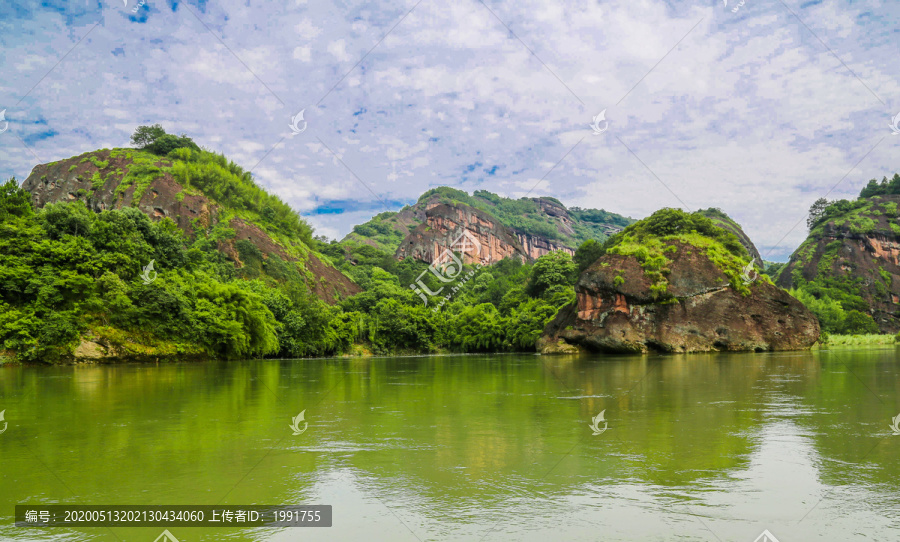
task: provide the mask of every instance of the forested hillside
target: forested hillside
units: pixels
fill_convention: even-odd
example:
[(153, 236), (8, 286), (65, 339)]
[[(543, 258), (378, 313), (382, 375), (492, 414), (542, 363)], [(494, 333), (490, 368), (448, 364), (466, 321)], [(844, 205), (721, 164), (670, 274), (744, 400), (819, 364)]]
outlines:
[(511, 199), (483, 190), (476, 190), (472, 195), (452, 187), (439, 187), (427, 191), (420, 196), (416, 204), (405, 207), (397, 212), (386, 212), (378, 214), (366, 223), (355, 226), (352, 232), (345, 237), (344, 242), (348, 247), (364, 243), (393, 253), (414, 228), (425, 222), (425, 213), (428, 208), (443, 204), (472, 207), (487, 213), (504, 226), (514, 232), (541, 239), (573, 250), (589, 239), (602, 241), (633, 222), (631, 218), (602, 210), (573, 207), (567, 209), (559, 200), (549, 197)]
[(900, 186), (900, 175), (896, 174), (890, 180), (885, 177), (881, 182), (872, 179), (855, 200), (828, 201), (823, 198), (816, 201), (811, 208), (807, 224), (810, 230), (809, 235), (778, 274), (777, 284), (789, 289), (817, 315), (825, 332), (846, 334), (897, 333), (900, 328)]
[[(247, 173), (221, 156), (198, 148), (188, 137), (138, 130), (134, 148), (99, 151), (37, 167), (22, 188), (13, 178), (3, 185), (0, 209), (0, 359), (34, 362), (62, 362), (77, 359), (114, 360), (318, 356), (348, 353), (521, 351), (532, 350), (546, 320), (571, 299), (576, 267), (568, 253), (552, 253), (532, 263), (510, 258), (488, 268), (466, 265), (450, 298), (427, 304), (409, 286), (420, 279), (436, 292), (442, 285), (421, 261), (397, 261), (391, 253), (363, 244), (348, 252), (339, 242), (325, 243), (312, 237), (310, 228), (282, 202), (259, 188)], [(322, 289), (322, 282), (339, 284), (342, 279), (356, 290)]]
[[(198, 358), (285, 357), (403, 353), (533, 351), (545, 327), (563, 307), (573, 307), (578, 277), (609, 251), (637, 258), (648, 291), (660, 293), (671, 278), (666, 250), (654, 236), (635, 238), (636, 226), (615, 235), (634, 220), (601, 210), (567, 209), (553, 198), (507, 199), (480, 190), (473, 195), (446, 187), (426, 191), (415, 206), (376, 216), (341, 242), (312, 237), (312, 230), (289, 206), (257, 185), (250, 174), (223, 156), (200, 148), (187, 136), (173, 136), (156, 127), (140, 127), (133, 138), (135, 148), (96, 151), (36, 167), (21, 188), (12, 178), (0, 193), (0, 359), (50, 363), (84, 359), (104, 361)], [(458, 236), (463, 218), (478, 226), (470, 232), (486, 241), (478, 258), (459, 253), (458, 259), (435, 267), (428, 258), (403, 257), (398, 243), (424, 238), (442, 252), (444, 239), (433, 235), (441, 227), (448, 238)], [(692, 228), (711, 228), (708, 238), (724, 235), (730, 251), (752, 260), (755, 248), (736, 223), (716, 209), (691, 214)], [(707, 249), (711, 264), (737, 292), (745, 292), (733, 256)], [(497, 240), (504, 236), (515, 250), (504, 251)], [(707, 243), (689, 235), (684, 242)], [(831, 207), (823, 216), (834, 217)]]

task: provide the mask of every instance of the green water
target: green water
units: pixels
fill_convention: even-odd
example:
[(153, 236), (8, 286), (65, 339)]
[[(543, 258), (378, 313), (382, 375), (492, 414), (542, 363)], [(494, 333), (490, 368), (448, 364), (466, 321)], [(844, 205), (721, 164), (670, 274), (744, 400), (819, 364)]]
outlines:
[[(0, 434), (0, 540), (154, 541), (163, 528), (16, 528), (12, 520), (14, 503), (117, 504), (332, 504), (332, 528), (170, 528), (180, 542), (231, 540), (385, 541), (446, 540), (473, 541), (688, 540), (753, 542), (765, 528), (782, 541), (900, 540), (900, 436), (892, 436), (891, 418), (900, 412), (900, 367), (893, 347), (788, 353), (565, 358), (522, 355), (239, 362), (199, 364), (0, 368), (0, 410), (6, 409), (7, 432)], [(295, 437), (288, 424), (304, 409), (309, 430)], [(609, 430), (594, 436), (588, 422), (603, 409)]]

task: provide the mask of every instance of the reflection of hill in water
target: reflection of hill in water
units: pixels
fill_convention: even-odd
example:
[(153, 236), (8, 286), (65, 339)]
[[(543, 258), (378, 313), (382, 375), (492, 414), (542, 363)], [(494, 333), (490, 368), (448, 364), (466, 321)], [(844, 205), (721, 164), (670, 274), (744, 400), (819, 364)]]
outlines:
[[(229, 502), (285, 502), (316, 494), (316, 486), (331, 473), (351, 472), (377, 494), (401, 492), (432, 511), (467, 498), (487, 503), (539, 495), (564, 498), (598, 488), (637, 484), (673, 503), (705, 498), (752, 474), (756, 461), (766, 461), (782, 437), (799, 440), (784, 443), (786, 453), (799, 453), (798, 468), (808, 468), (826, 484), (844, 484), (861, 478), (869, 484), (896, 488), (895, 442), (876, 443), (891, 432), (888, 426), (900, 384), (892, 350), (850, 350), (839, 352), (623, 357), (583, 359), (508, 355), (348, 360), (257, 361), (168, 366), (9, 368), (0, 373), (0, 385), (12, 430), (25, 438), (50, 468), (63, 473), (91, 503), (91, 495), (122, 502), (192, 502), (217, 500), (230, 491)], [(38, 477), (18, 480), (11, 500), (56, 492), (54, 481)], [(6, 473), (34, 470), (34, 459), (2, 449)], [(592, 437), (589, 420), (605, 408), (609, 431)], [(293, 437), (288, 423), (305, 408), (309, 431)], [(110, 471), (123, 480), (112, 498), (107, 478)], [(868, 469), (851, 468), (864, 456)]]

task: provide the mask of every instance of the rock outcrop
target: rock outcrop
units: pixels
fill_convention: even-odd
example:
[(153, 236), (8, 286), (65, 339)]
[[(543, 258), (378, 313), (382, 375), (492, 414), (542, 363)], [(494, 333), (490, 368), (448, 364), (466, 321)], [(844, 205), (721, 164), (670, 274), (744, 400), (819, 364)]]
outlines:
[(511, 199), (480, 190), (471, 195), (465, 192), (447, 187), (441, 187), (424, 193), (416, 203), (395, 213), (381, 213), (366, 223), (359, 225), (341, 241), (345, 247), (351, 248), (362, 244), (393, 252), (400, 259), (411, 257), (428, 261), (433, 252), (445, 249), (461, 231), (471, 225), (470, 231), (483, 242), (488, 251), (485, 256), (486, 263), (496, 261), (510, 255), (518, 255), (527, 260), (534, 260), (550, 252), (559, 250), (574, 254), (576, 248), (587, 239), (602, 241), (634, 221), (617, 214), (595, 209), (568, 209), (558, 201), (550, 197)]
[(897, 333), (900, 329), (900, 223), (898, 210), (900, 195), (883, 195), (854, 201), (858, 208), (817, 225), (778, 274), (775, 283), (784, 288), (802, 287), (806, 283), (814, 281), (823, 286), (840, 290), (844, 310), (855, 309), (872, 316), (881, 333)]
[(749, 296), (736, 289), (729, 278), (700, 248), (670, 241), (667, 255), (671, 260), (667, 270), (668, 287), (665, 296), (654, 293), (650, 279), (635, 256), (607, 253), (584, 272), (576, 285), (576, 303), (562, 309), (548, 326), (538, 344), (539, 351), (551, 353), (559, 350), (559, 340), (594, 351), (621, 352), (639, 352), (762, 351), (803, 349), (815, 344), (820, 334), (818, 321), (812, 313), (786, 292), (761, 279), (749, 284)]
[(527, 261), (533, 260), (552, 251), (560, 250), (575, 254), (571, 248), (554, 243), (546, 239), (518, 232), (505, 226), (488, 213), (467, 205), (437, 203), (428, 207), (425, 213), (425, 221), (416, 227), (397, 248), (395, 255), (399, 260), (411, 257), (422, 261), (431, 262), (444, 251), (451, 247), (464, 230), (472, 235), (477, 242), (477, 249), (464, 253), (465, 263), (492, 264), (505, 258), (517, 256)]
[(427, 209), (425, 222), (416, 227), (397, 248), (395, 255), (399, 260), (410, 258), (431, 262), (444, 251), (451, 247), (464, 230), (473, 235), (478, 242), (477, 249), (464, 253), (464, 263), (476, 263), (489, 264), (515, 255), (527, 257), (524, 249), (515, 236), (488, 214), (471, 207), (442, 204), (437, 204)]
[[(132, 153), (138, 152), (131, 149), (113, 149), (96, 151), (56, 162), (36, 166), (21, 186), (32, 194), (32, 202), (38, 209), (49, 203), (80, 200), (95, 212), (130, 206), (135, 207), (155, 220), (170, 218), (190, 238), (207, 231), (220, 221), (221, 206), (198, 191), (187, 191), (164, 169), (172, 165), (168, 159), (160, 158), (152, 165), (158, 169), (146, 185), (139, 182), (122, 183), (134, 165)], [(238, 267), (243, 267), (234, 243), (243, 239), (254, 245), (265, 258), (276, 256), (286, 261), (297, 262), (313, 275), (314, 280), (308, 281), (308, 287), (322, 300), (333, 304), (337, 299), (361, 292), (361, 288), (337, 269), (326, 263), (307, 247), (292, 252), (258, 226), (240, 218), (230, 218), (227, 225), (236, 231), (234, 238), (220, 240), (217, 248)]]

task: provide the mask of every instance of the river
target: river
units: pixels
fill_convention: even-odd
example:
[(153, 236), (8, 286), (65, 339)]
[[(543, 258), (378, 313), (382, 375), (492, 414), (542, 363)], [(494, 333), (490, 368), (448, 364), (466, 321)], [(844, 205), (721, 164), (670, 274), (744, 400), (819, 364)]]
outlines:
[[(900, 540), (900, 435), (892, 435), (892, 418), (900, 413), (900, 367), (894, 346), (777, 353), (560, 357), (528, 355), (448, 356), (310, 360), (262, 360), (156, 365), (0, 367), (0, 406), (8, 428), (0, 435), (0, 540), (155, 541), (162, 527), (35, 528), (14, 526), (13, 504), (185, 505), (190, 504), (317, 504), (333, 506), (332, 528), (170, 527), (179, 542), (228, 541), (670, 541), (754, 542), (765, 529), (781, 542)], [(290, 425), (302, 410), (306, 430), (296, 436)], [(597, 435), (589, 425), (604, 410)]]

